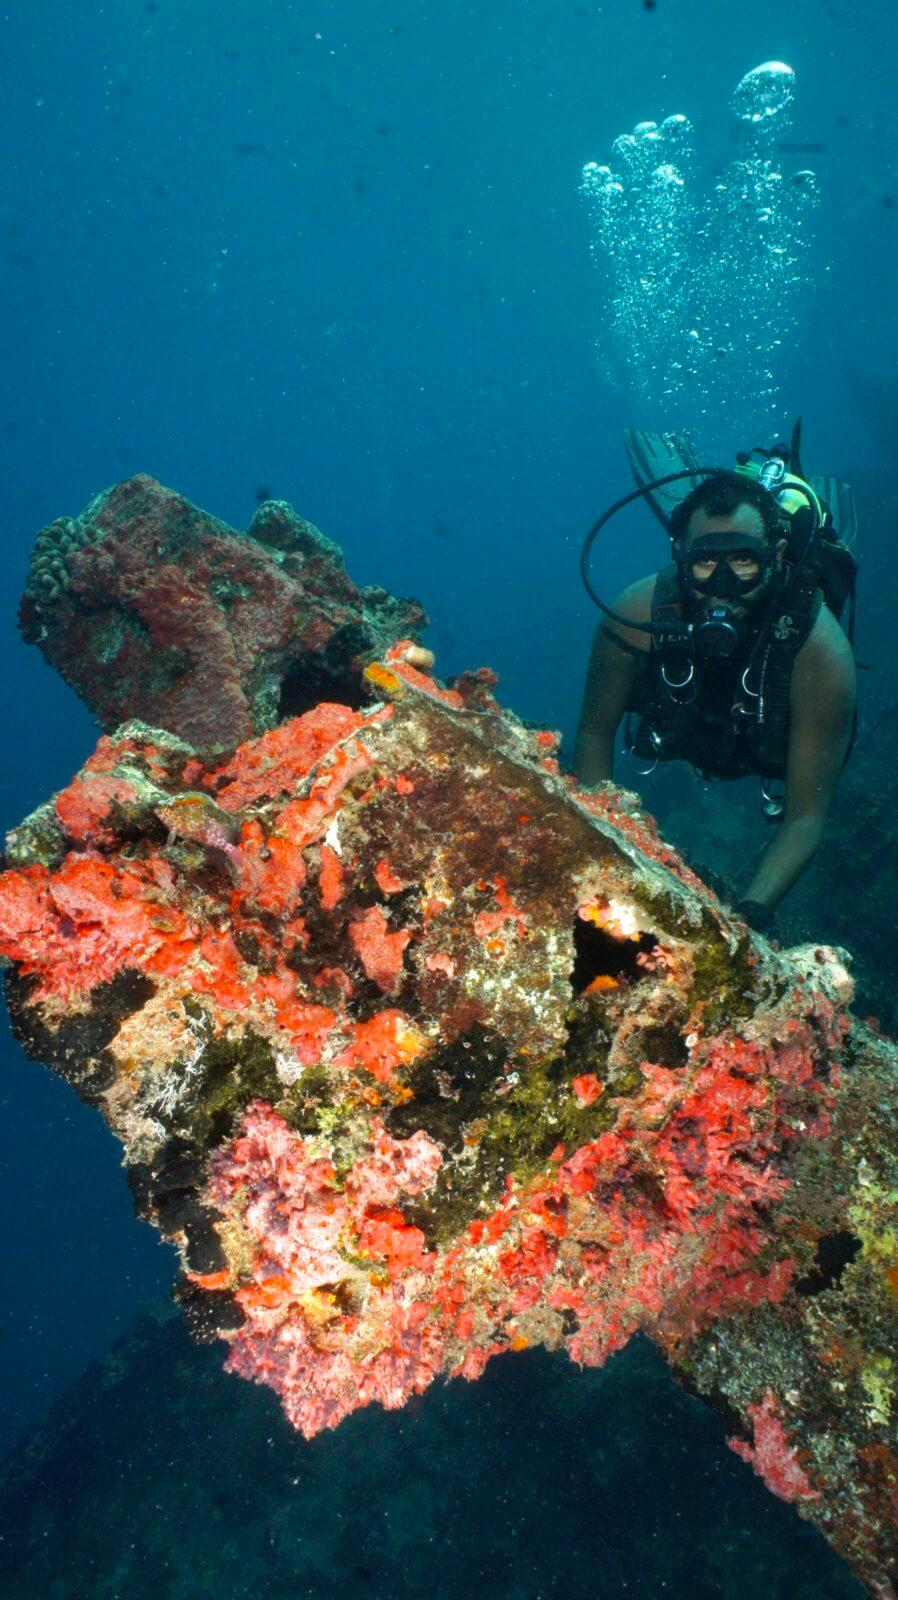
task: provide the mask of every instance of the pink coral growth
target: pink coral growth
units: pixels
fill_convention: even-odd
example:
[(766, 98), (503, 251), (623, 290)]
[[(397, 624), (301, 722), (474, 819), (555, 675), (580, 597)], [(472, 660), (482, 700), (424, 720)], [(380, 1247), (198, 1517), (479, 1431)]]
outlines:
[[(213, 1156), (209, 1191), (211, 1200), (224, 1210), (239, 1200), (242, 1230), (254, 1248), (252, 1277), (238, 1284), (235, 1294), (248, 1320), (234, 1337), (228, 1368), (276, 1389), (292, 1422), (308, 1436), (339, 1421), (357, 1406), (374, 1400), (393, 1408), (430, 1383), (439, 1367), (444, 1339), (419, 1296), (404, 1296), (403, 1279), (431, 1266), (420, 1230), (407, 1222), (394, 1202), (428, 1188), (442, 1163), (439, 1151), (421, 1130), (405, 1142), (393, 1139), (379, 1123), (373, 1123), (369, 1153), (357, 1162), (344, 1189), (330, 1161), (321, 1157), (268, 1106), (256, 1102), (245, 1115), (241, 1134)], [(359, 1307), (355, 1315), (343, 1322), (336, 1303), (341, 1284)], [(367, 1273), (356, 1262), (367, 1258), (371, 1265)]]
[(411, 934), (406, 928), (390, 931), (387, 918), (380, 906), (372, 906), (352, 923), (349, 931), (351, 941), (362, 963), (366, 975), (386, 993), (391, 994), (397, 990), (403, 970), (403, 953), (411, 938)]
[(192, 952), (194, 931), (187, 918), (168, 900), (172, 885), (172, 872), (163, 861), (135, 862), (126, 867), (92, 857), (69, 856), (54, 875), (37, 865), (5, 873), (0, 884), (0, 955), (14, 955), (23, 973), (41, 978), (34, 995), (41, 1000), (53, 995), (65, 999), (113, 977), (125, 967), (140, 962), (149, 973), (173, 973), (186, 963)]
[(336, 1067), (353, 1068), (359, 1065), (383, 1083), (389, 1083), (399, 1067), (410, 1058), (411, 1046), (407, 1041), (408, 1025), (403, 1013), (394, 1008), (376, 1013), (365, 1021), (350, 1025), (348, 1046), (335, 1059)]
[(339, 858), (334, 850), (325, 844), (321, 846), (319, 876), (319, 891), (322, 907), (326, 911), (332, 911), (341, 900), (345, 892), (345, 885), (343, 869)]
[(353, 1167), (347, 1178), (347, 1189), (352, 1195), (356, 1206), (390, 1206), (402, 1193), (416, 1195), (429, 1188), (441, 1166), (442, 1158), (438, 1147), (421, 1129), (405, 1140), (393, 1139), (379, 1121), (372, 1122), (368, 1152)]
[(819, 1492), (814, 1489), (800, 1463), (780, 1421), (777, 1400), (772, 1391), (767, 1391), (762, 1401), (748, 1406), (747, 1411), (753, 1425), (754, 1441), (753, 1445), (736, 1438), (729, 1438), (727, 1442), (732, 1450), (752, 1466), (768, 1487), (777, 1497), (790, 1502), (819, 1499)]
[(60, 821), (69, 839), (78, 844), (107, 845), (113, 844), (117, 837), (115, 828), (108, 825), (112, 806), (135, 802), (137, 795), (134, 786), (125, 779), (99, 774), (87, 774), (82, 778), (77, 778), (55, 798), (55, 808)]
[(364, 726), (365, 719), (345, 705), (322, 703), (310, 711), (285, 723), (254, 741), (241, 746), (230, 761), (214, 772), (213, 779), (218, 803), (228, 810), (239, 810), (266, 798), (293, 791), (297, 780), (303, 778), (336, 744)]
[[(508, 891), (506, 879), (502, 876), (498, 876), (491, 882), (497, 909), (482, 911), (475, 916), (473, 923), (474, 931), (479, 938), (485, 938), (496, 933), (508, 923), (514, 923), (516, 932), (522, 936), (528, 923), (527, 914), (515, 905)], [(488, 885), (484, 882), (477, 887), (486, 889)]]

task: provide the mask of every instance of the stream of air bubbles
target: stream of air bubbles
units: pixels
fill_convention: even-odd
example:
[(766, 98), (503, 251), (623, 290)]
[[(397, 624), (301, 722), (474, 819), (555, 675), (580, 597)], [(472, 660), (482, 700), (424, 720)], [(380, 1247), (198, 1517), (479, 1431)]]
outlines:
[(693, 125), (685, 115), (668, 116), (662, 123), (642, 122), (613, 142), (612, 165), (586, 164), (580, 185), (591, 219), (591, 248), (601, 275), (598, 349), (607, 376), (628, 394), (636, 425), (664, 429), (693, 428), (706, 433), (724, 415), (728, 433), (761, 437), (780, 429), (786, 419), (781, 392), (784, 352), (799, 337), (811, 282), (811, 217), (819, 197), (816, 175), (808, 169), (783, 173), (783, 135), (789, 124), (795, 86), (795, 72), (782, 62), (767, 62), (745, 74), (731, 98), (736, 140), (734, 158), (711, 180), (699, 172)]

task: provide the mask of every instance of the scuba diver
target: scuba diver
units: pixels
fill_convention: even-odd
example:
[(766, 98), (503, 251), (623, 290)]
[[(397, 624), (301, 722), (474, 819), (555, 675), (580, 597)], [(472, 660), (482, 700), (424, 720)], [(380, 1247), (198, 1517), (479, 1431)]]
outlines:
[[(851, 749), (856, 719), (856, 680), (852, 644), (856, 563), (849, 547), (856, 526), (850, 489), (834, 479), (806, 479), (800, 467), (800, 422), (790, 444), (742, 453), (734, 470), (701, 467), (687, 439), (629, 431), (626, 446), (638, 488), (604, 513), (585, 540), (581, 569), (588, 593), (605, 615), (595, 631), (573, 759), (578, 778), (589, 786), (611, 779), (616, 734), (625, 721), (625, 745), (646, 773), (657, 761), (685, 759), (705, 777), (736, 778), (756, 773), (762, 781), (764, 815), (778, 826), (736, 908), (753, 929), (768, 928), (774, 908), (807, 866), (819, 845), (835, 783)], [(588, 566), (594, 539), (611, 516), (640, 496), (646, 498), (670, 535), (672, 560), (668, 566), (628, 586), (609, 606), (595, 593)], [(850, 609), (846, 632), (838, 620), (847, 600)]]

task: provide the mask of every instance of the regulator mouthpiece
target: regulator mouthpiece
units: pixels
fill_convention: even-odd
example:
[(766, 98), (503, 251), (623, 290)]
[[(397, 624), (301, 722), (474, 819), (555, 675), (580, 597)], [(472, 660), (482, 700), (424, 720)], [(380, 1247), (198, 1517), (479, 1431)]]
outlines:
[(736, 650), (740, 641), (740, 630), (733, 610), (729, 605), (722, 604), (711, 607), (703, 619), (693, 626), (693, 640), (696, 650), (702, 657), (712, 660), (723, 660), (729, 658)]

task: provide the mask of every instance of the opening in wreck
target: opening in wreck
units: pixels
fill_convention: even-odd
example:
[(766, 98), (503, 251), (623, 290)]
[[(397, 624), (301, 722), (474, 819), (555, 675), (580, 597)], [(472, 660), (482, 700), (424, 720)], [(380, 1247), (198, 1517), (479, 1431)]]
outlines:
[(817, 1244), (814, 1264), (806, 1275), (795, 1282), (796, 1293), (804, 1297), (813, 1296), (827, 1289), (839, 1289), (845, 1268), (854, 1261), (862, 1249), (862, 1241), (849, 1230), (841, 1229), (820, 1237)]
[(658, 942), (656, 934), (650, 932), (642, 933), (638, 938), (616, 937), (605, 928), (577, 915), (574, 921), (573, 933), (575, 957), (570, 979), (572, 988), (577, 995), (583, 994), (598, 978), (606, 977), (618, 981), (635, 979), (644, 975), (637, 958), (652, 951)]
[(278, 707), (278, 721), (284, 721), (309, 711), (323, 701), (343, 704), (357, 711), (370, 702), (371, 698), (357, 665), (343, 650), (333, 650), (329, 648), (320, 657), (308, 652), (288, 671), (281, 685)]

